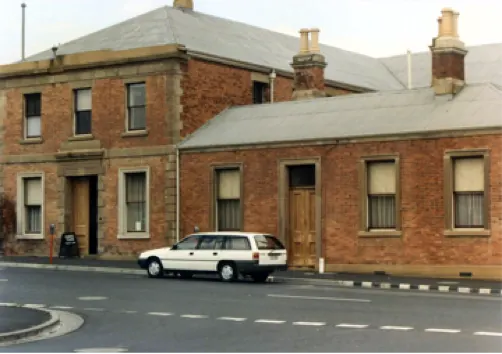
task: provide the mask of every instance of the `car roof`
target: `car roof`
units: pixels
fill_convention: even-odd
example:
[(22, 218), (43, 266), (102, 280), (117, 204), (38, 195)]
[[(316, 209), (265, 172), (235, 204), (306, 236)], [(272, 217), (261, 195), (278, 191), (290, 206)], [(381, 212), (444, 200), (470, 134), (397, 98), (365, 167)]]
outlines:
[(200, 232), (191, 234), (190, 236), (199, 235), (205, 235), (224, 236), (254, 236), (263, 235), (272, 236), (268, 233), (247, 232), (238, 232), (224, 231), (221, 231), (217, 232)]

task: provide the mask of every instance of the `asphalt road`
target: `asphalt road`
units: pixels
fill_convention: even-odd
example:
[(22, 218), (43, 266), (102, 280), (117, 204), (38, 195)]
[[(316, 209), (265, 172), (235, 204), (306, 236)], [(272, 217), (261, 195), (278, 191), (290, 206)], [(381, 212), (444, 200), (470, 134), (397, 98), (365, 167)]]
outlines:
[(246, 282), (227, 284), (212, 280), (149, 279), (144, 276), (5, 268), (0, 273), (0, 302), (36, 305), (67, 310), (83, 316), (86, 322), (78, 331), (58, 338), (3, 348), (0, 352), (72, 352), (76, 350), (92, 348), (121, 348), (130, 352), (339, 352), (500, 352), (502, 348), (502, 299), (493, 296), (408, 292), (396, 290), (354, 289), (286, 283), (257, 284)]

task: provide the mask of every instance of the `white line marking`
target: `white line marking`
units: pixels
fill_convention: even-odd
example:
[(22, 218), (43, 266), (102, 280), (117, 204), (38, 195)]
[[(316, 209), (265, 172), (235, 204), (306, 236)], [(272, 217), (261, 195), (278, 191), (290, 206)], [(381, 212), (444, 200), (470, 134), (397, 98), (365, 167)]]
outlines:
[(162, 312), (149, 312), (146, 314), (156, 316), (170, 316), (174, 315), (172, 313)]
[(400, 283), (399, 285), (399, 289), (410, 290), (411, 286), (410, 284), (404, 283)]
[(419, 285), (419, 290), (426, 291), (428, 291), (430, 289), (430, 285)]
[(5, 306), (9, 307), (18, 306), (18, 304), (14, 303), (0, 303), (0, 306)]
[(474, 335), (491, 336), (502, 336), (502, 333), (494, 332), (475, 332)]
[(306, 299), (313, 300), (319, 300), (340, 301), (359, 302), (370, 303), (371, 301), (372, 300), (362, 299), (340, 298), (330, 297), (324, 297), (304, 296), (285, 295), (271, 294), (266, 295), (269, 297), (286, 298)]
[(413, 328), (414, 327), (397, 326), (381, 326), (380, 329), (387, 330), (401, 330), (405, 331), (408, 330), (412, 330)]
[(200, 315), (184, 314), (186, 315), (181, 315), (182, 318), (200, 319), (204, 319), (209, 317), (204, 315)]
[(293, 322), (293, 325), (310, 326), (324, 326), (327, 324), (324, 322), (304, 322), (301, 321), (297, 322)]
[(279, 320), (273, 320), (263, 319), (259, 319), (254, 321), (256, 322), (254, 323), (261, 323), (278, 324), (282, 324), (286, 322), (287, 321)]
[(227, 317), (219, 317), (218, 320), (222, 320), (231, 321), (240, 322), (245, 321), (248, 319), (246, 318)]
[(345, 328), (358, 328), (360, 329), (369, 327), (367, 326), (369, 325), (352, 324), (345, 324), (344, 323), (336, 325), (336, 327)]
[(109, 298), (102, 296), (82, 296), (77, 298), (78, 300), (87, 301), (95, 301), (102, 300), (106, 300)]
[(391, 283), (381, 283), (380, 286), (381, 289), (391, 289)]
[(21, 307), (30, 308), (42, 308), (46, 306), (47, 305), (41, 304), (25, 304)]
[(441, 285), (443, 286), (439, 286), (438, 289), (441, 292), (448, 292), (450, 288), (451, 287), (447, 286)]
[(7, 279), (0, 279), (0, 282), (6, 282), (9, 280)]
[(342, 281), (342, 285), (350, 287), (353, 287), (354, 285), (354, 281)]
[(479, 290), (479, 294), (490, 294), (491, 290), (492, 289), (486, 288), (480, 288)]
[(440, 284), (449, 285), (454, 285), (460, 283), (456, 281), (439, 281), (436, 283)]
[(51, 306), (52, 309), (57, 309), (66, 310), (73, 309), (73, 307), (67, 306)]
[(429, 328), (430, 329), (425, 329), (425, 332), (429, 332), (444, 333), (460, 333), (461, 331), (457, 329), (445, 329)]
[(134, 314), (138, 312), (139, 311), (129, 310), (126, 310), (122, 311), (119, 312), (129, 314)]
[(371, 288), (372, 286), (372, 282), (362, 282), (362, 287), (367, 288)]
[(82, 310), (91, 311), (104, 311), (104, 309), (102, 308), (85, 308)]
[(468, 287), (459, 287), (457, 291), (460, 293), (470, 293), (470, 288)]

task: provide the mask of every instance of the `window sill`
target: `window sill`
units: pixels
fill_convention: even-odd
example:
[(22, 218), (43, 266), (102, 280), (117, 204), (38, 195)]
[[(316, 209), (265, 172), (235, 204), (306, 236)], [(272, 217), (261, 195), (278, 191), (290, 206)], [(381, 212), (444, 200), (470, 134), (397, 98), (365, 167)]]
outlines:
[(71, 137), (68, 138), (68, 141), (80, 141), (93, 140), (94, 138), (95, 137), (91, 134), (84, 134), (80, 135), (75, 135)]
[(16, 240), (44, 240), (44, 235), (40, 234), (19, 234), (21, 235), (16, 235)]
[(121, 136), (122, 138), (137, 137), (143, 137), (148, 136), (149, 132), (148, 130), (139, 130), (135, 131), (127, 131), (122, 133)]
[(402, 237), (402, 231), (398, 230), (380, 230), (378, 231), (360, 231), (358, 232), (358, 236), (362, 238), (398, 238)]
[(118, 235), (117, 239), (118, 238), (120, 240), (133, 240), (150, 239), (150, 235), (149, 232), (144, 232), (146, 233), (131, 233)]
[(478, 229), (468, 230), (465, 229), (461, 230), (444, 230), (444, 236), (449, 237), (490, 237), (491, 235), (491, 230), (489, 230), (483, 229), (485, 230)]
[(35, 144), (39, 144), (43, 143), (43, 139), (40, 137), (38, 138), (26, 138), (19, 141), (20, 144), (23, 145)]

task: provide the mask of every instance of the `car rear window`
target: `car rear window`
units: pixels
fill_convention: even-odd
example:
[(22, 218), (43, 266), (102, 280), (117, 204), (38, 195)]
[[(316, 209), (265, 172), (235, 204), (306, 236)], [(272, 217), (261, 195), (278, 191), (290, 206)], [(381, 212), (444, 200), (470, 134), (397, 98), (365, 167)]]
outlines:
[(285, 249), (284, 245), (275, 237), (270, 235), (256, 235), (255, 237), (254, 235), (256, 245), (259, 250), (281, 250)]

